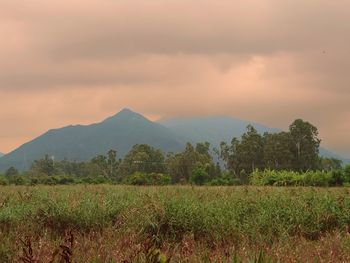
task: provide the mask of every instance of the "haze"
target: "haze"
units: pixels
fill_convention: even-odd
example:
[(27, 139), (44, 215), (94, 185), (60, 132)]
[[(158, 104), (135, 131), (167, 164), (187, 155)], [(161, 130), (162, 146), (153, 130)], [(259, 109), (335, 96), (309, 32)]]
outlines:
[(165, 117), (225, 115), (259, 122), (272, 127), (286, 129), (295, 118), (304, 118), (318, 127), (324, 146), (350, 158), (350, 142), (349, 138), (350, 122), (350, 22), (350, 1), (344, 0), (283, 0), (242, 0), (237, 1), (227, 0), (214, 1), (210, 0), (158, 0), (138, 1), (134, 0), (44, 1), (2, 0), (0, 4), (0, 81), (0, 151), (8, 152), (49, 129), (72, 124), (97, 122), (125, 107), (129, 107), (153, 119)]

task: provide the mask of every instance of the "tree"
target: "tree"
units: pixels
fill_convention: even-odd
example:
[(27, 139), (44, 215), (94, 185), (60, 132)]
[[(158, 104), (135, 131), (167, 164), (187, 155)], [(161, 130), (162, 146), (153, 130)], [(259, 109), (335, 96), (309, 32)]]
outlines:
[(215, 177), (216, 169), (211, 157), (209, 153), (210, 143), (198, 143), (195, 149), (190, 143), (187, 143), (185, 150), (181, 153), (168, 155), (167, 162), (168, 172), (171, 176), (174, 183), (185, 182), (189, 182), (191, 176), (194, 169), (199, 166), (203, 167), (210, 176), (211, 177)]
[(263, 140), (261, 135), (257, 133), (256, 129), (251, 125), (247, 125), (247, 133), (243, 134), (241, 142), (237, 146), (237, 157), (239, 165), (240, 170), (244, 169), (243, 170), (251, 172), (255, 170), (263, 167)]
[(209, 158), (210, 158), (210, 152), (209, 154), (210, 148), (210, 144), (209, 142), (206, 142), (202, 143), (197, 143), (196, 145), (196, 149), (194, 150), (200, 154), (205, 155)]
[(10, 167), (10, 168), (6, 170), (5, 175), (5, 176), (9, 178), (10, 177), (18, 176), (19, 174), (18, 170), (16, 168), (12, 167)]
[(271, 134), (269, 133), (265, 133), (263, 139), (264, 139), (263, 148), (264, 167), (273, 170), (288, 170), (292, 169), (293, 154), (291, 150), (292, 148), (292, 138), (289, 132), (282, 132), (278, 133)]
[(203, 185), (207, 182), (209, 181), (209, 175), (205, 168), (200, 166), (197, 167), (193, 169), (195, 170), (193, 170), (190, 178), (190, 182), (195, 183), (197, 185)]
[(237, 138), (233, 138), (230, 145), (229, 145), (225, 142), (221, 142), (220, 145), (220, 150), (216, 150), (220, 159), (224, 162), (224, 165), (225, 169), (230, 171), (234, 173), (234, 174), (238, 174), (239, 170), (239, 165), (237, 155), (237, 146), (238, 146), (240, 142)]
[(340, 170), (342, 169), (342, 161), (335, 158), (333, 158), (319, 157), (319, 164), (318, 169), (325, 171), (329, 171)]
[(302, 171), (317, 169), (318, 161), (319, 148), (321, 140), (317, 138), (318, 134), (318, 131), (316, 127), (311, 124), (300, 119), (296, 119), (290, 126), (289, 129), (292, 139), (293, 144), (291, 150), (293, 154), (293, 165), (295, 170)]
[(128, 175), (132, 174), (136, 172), (147, 173), (164, 173), (166, 169), (165, 168), (165, 161), (164, 156), (161, 150), (157, 149), (145, 144), (137, 144), (127, 153), (120, 165), (119, 170), (122, 175)]
[(108, 178), (112, 178), (116, 179), (118, 176), (118, 169), (120, 164), (120, 160), (117, 159), (117, 151), (113, 150), (109, 150), (106, 156), (104, 155), (98, 155), (97, 157), (93, 158), (91, 162), (96, 165), (99, 169), (101, 175)]
[(345, 166), (343, 173), (344, 173), (345, 180), (348, 182), (350, 182), (350, 164), (346, 165), (348, 166)]
[(45, 155), (45, 157), (41, 159), (37, 160), (35, 160), (30, 169), (29, 173), (33, 175), (44, 175), (51, 176), (57, 173), (57, 170), (55, 166), (54, 159), (49, 157), (48, 155)]
[(220, 143), (220, 150), (219, 155), (221, 159), (225, 162), (225, 168), (231, 172), (236, 178), (240, 178), (240, 180), (246, 182), (250, 173), (256, 169), (263, 168), (264, 164), (263, 160), (264, 146), (264, 142), (263, 138), (256, 130), (252, 125), (248, 125), (246, 133), (243, 134), (241, 140), (236, 139), (238, 138), (233, 138), (230, 145), (224, 142)]

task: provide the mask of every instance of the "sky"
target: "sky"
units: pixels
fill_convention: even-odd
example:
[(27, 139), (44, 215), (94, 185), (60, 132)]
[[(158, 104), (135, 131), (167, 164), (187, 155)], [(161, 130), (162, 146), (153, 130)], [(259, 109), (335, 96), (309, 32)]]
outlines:
[(143, 114), (151, 119), (190, 116), (206, 116), (225, 115), (254, 121), (273, 127), (285, 129), (297, 118), (305, 119), (318, 127), (323, 145), (346, 157), (350, 157), (350, 0), (344, 0), (178, 0), (22, 0), (0, 0), (0, 152), (8, 152), (48, 130), (72, 124), (87, 124), (100, 121), (126, 107)]

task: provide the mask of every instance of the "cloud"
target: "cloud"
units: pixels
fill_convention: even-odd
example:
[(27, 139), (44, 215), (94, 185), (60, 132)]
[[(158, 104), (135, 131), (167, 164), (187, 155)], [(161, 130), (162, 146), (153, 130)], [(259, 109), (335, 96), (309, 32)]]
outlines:
[(72, 124), (95, 122), (127, 106), (150, 116), (229, 115), (259, 121), (275, 127), (287, 128), (290, 122), (299, 117), (307, 119), (318, 126), (325, 145), (350, 156), (350, 144), (345, 131), (349, 128), (350, 73), (350, 53), (347, 45), (350, 41), (348, 17), (349, 1), (253, 0), (219, 1), (203, 0), (153, 0), (145, 1), (127, 0), (52, 1), (36, 0), (29, 1), (3, 0), (0, 9), (0, 35), (4, 41), (0, 41), (0, 122), (6, 125), (0, 132), (0, 150), (7, 151), (51, 128)]

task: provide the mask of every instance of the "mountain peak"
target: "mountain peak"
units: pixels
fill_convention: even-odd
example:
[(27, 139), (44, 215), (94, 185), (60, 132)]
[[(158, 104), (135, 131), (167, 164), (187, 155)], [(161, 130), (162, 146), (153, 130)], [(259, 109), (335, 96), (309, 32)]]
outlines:
[(147, 120), (144, 116), (138, 113), (133, 111), (128, 108), (123, 108), (121, 111), (114, 115), (104, 120), (106, 121), (103, 122), (113, 122), (117, 120)]
[(135, 114), (137, 113), (128, 108), (124, 108), (118, 113), (116, 114)]

